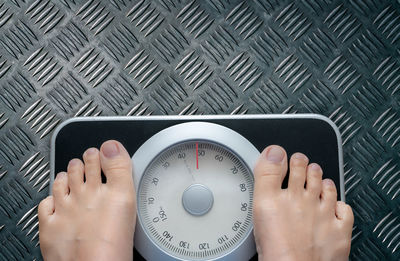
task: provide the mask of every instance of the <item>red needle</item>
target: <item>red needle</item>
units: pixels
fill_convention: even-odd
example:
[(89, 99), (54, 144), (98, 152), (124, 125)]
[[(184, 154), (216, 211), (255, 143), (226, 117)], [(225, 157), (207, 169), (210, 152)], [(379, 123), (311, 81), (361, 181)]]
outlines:
[(196, 168), (199, 169), (198, 162), (198, 142), (196, 142)]

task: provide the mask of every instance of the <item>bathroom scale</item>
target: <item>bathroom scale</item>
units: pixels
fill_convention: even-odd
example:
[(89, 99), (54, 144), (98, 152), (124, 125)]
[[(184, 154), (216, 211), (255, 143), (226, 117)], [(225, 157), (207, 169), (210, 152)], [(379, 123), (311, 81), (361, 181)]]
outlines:
[[(313, 162), (319, 163), (323, 170), (323, 177), (332, 179), (338, 188), (338, 200), (344, 201), (344, 192), (342, 142), (338, 129), (330, 119), (324, 116), (315, 114), (296, 114), (294, 115), (244, 115), (168, 116), (107, 117), (94, 117), (72, 118), (60, 124), (53, 135), (51, 142), (51, 189), (56, 173), (66, 170), (68, 162), (73, 158), (81, 158), (84, 151), (91, 147), (99, 148), (102, 143), (110, 139), (118, 140), (125, 146), (132, 158), (133, 168), (133, 177), (137, 195), (137, 222), (134, 243), (134, 260), (257, 260), (252, 221), (252, 205), (254, 184), (253, 169), (260, 154), (267, 145), (276, 144), (282, 146), (289, 157), (296, 152), (303, 152)], [(287, 187), (287, 177), (282, 187)]]

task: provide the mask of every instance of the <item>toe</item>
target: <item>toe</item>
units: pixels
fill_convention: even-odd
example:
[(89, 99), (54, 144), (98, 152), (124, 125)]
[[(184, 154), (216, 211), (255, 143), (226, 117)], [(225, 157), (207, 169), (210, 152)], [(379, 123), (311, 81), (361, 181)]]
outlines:
[(54, 198), (54, 204), (56, 209), (63, 205), (65, 198), (69, 193), (68, 177), (66, 172), (61, 172), (59, 173), (58, 173), (54, 181), (52, 190), (52, 194)]
[(343, 224), (351, 229), (352, 225), (353, 227), (354, 220), (354, 216), (351, 207), (347, 204), (341, 201), (337, 201), (336, 206), (336, 216), (338, 220), (343, 222)]
[(90, 187), (96, 187), (100, 186), (101, 182), (101, 171), (99, 153), (98, 149), (94, 148), (89, 148), (91, 149), (86, 150), (84, 154), (83, 153), (84, 166), (84, 170), (85, 174), (86, 182)]
[(132, 172), (132, 166), (131, 159), (128, 153), (121, 143), (113, 140), (104, 142), (100, 149), (100, 159), (101, 167), (107, 179), (107, 184), (110, 184), (111, 186), (124, 187), (128, 186), (133, 187)]
[(290, 171), (288, 184), (288, 188), (290, 192), (296, 194), (304, 191), (304, 187), (306, 179), (306, 172), (309, 159), (304, 154), (300, 153), (296, 153), (294, 154), (293, 154), (290, 160)]
[(48, 196), (47, 198), (43, 199), (40, 203), (38, 207), (38, 213), (39, 221), (42, 222), (46, 220), (50, 216), (54, 213), (55, 207), (53, 196)]
[(337, 221), (342, 232), (341, 232), (345, 239), (349, 242), (348, 245), (348, 251), (346, 252), (349, 252), (350, 244), (354, 220), (354, 216), (351, 207), (347, 204), (339, 200), (336, 204), (336, 215)]
[(268, 195), (271, 195), (277, 192), (281, 189), (282, 183), (287, 171), (287, 158), (285, 150), (281, 147), (276, 145), (271, 145), (264, 150), (261, 154), (256, 165), (254, 170), (255, 182), (255, 197), (264, 197)]
[(334, 183), (331, 179), (324, 179), (322, 182), (321, 203), (323, 211), (327, 212), (330, 216), (331, 212), (333, 215), (335, 212), (336, 205), (337, 199), (337, 194), (336, 187)]
[(310, 194), (316, 198), (320, 198), (319, 197), (321, 193), (322, 183), (322, 176), (323, 174), (322, 169), (318, 164), (314, 163), (313, 163), (308, 166), (307, 171), (306, 185), (306, 189)]
[(81, 160), (77, 159), (73, 159), (69, 162), (68, 167), (68, 183), (70, 190), (72, 194), (80, 192), (81, 189), (84, 181), (83, 179), (84, 173), (84, 165)]

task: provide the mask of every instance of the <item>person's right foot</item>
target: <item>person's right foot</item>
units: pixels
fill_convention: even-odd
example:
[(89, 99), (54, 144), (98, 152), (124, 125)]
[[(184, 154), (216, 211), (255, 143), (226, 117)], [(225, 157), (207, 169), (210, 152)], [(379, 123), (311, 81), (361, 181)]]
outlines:
[(254, 170), (255, 180), (254, 205), (254, 230), (259, 260), (271, 260), (275, 261), (288, 260), (304, 261), (315, 260), (327, 261), (340, 260), (347, 260), (350, 250), (352, 227), (354, 218), (350, 206), (337, 200), (337, 192), (334, 182), (328, 179), (322, 180), (322, 170), (319, 165), (315, 163), (308, 165), (308, 159), (304, 154), (298, 153), (293, 154), (290, 160), (290, 171), (288, 189), (281, 189), (282, 182), (287, 172), (287, 157), (284, 149), (274, 145), (266, 148), (262, 153)]
[[(43, 257), (45, 261), (62, 260), (133, 260), (133, 244), (136, 216), (136, 199), (132, 176), (132, 165), (130, 156), (121, 143), (114, 141), (107, 141), (101, 146), (100, 151), (95, 148), (88, 149), (83, 155), (84, 164), (80, 159), (70, 160), (67, 172), (58, 173), (53, 185), (53, 195), (46, 198), (39, 205), (38, 213), (39, 219), (39, 233), (40, 245)], [(102, 184), (101, 176), (102, 169), (107, 179), (106, 183)]]

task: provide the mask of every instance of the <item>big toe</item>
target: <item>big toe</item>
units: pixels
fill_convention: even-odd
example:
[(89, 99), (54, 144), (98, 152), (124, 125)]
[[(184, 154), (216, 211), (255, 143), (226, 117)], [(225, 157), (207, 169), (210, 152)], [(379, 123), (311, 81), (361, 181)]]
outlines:
[(121, 188), (129, 188), (133, 187), (132, 172), (132, 166), (131, 159), (128, 153), (122, 144), (114, 140), (110, 140), (103, 143), (100, 149), (100, 159), (101, 167), (107, 179), (107, 184)]
[(255, 182), (255, 197), (262, 196), (260, 197), (271, 195), (277, 192), (281, 189), (282, 183), (287, 171), (287, 158), (286, 151), (282, 147), (275, 145), (271, 145), (264, 150), (261, 154), (256, 165), (254, 170)]

